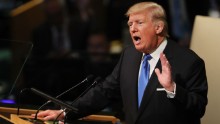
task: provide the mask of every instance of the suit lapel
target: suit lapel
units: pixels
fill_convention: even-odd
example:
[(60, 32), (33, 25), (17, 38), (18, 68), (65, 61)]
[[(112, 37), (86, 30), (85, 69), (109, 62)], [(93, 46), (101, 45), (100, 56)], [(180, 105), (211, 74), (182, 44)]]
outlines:
[[(141, 115), (142, 111), (143, 112), (150, 101), (151, 98), (156, 90), (157, 87), (159, 83), (157, 77), (156, 73), (154, 72), (153, 71), (151, 78), (150, 77), (149, 82), (145, 90), (141, 105), (138, 112), (138, 116)], [(156, 66), (156, 68), (162, 69), (161, 68), (161, 64), (159, 60)]]
[[(139, 109), (137, 118), (137, 120), (140, 116), (145, 110), (147, 106), (150, 101), (151, 98), (156, 91), (156, 89), (160, 84), (157, 77), (156, 73), (153, 71), (151, 78), (149, 80), (148, 86), (147, 86), (145, 91), (144, 94), (141, 105)], [(167, 46), (165, 48), (163, 53), (165, 54), (169, 62), (172, 62), (172, 50), (170, 42), (168, 40)], [(161, 62), (160, 59), (157, 63), (156, 67), (154, 68), (157, 68), (161, 70)]]
[(131, 98), (131, 102), (135, 102), (131, 104), (135, 105), (130, 107), (132, 108), (131, 109), (133, 113), (133, 117), (135, 117), (136, 119), (138, 112), (138, 101), (137, 103), (138, 97), (137, 98), (138, 94), (138, 77), (140, 65), (142, 56), (142, 53), (138, 52), (137, 53), (136, 55), (135, 53), (135, 58), (137, 59), (134, 59), (134, 64), (133, 64), (134, 66), (132, 71), (130, 71), (130, 72), (134, 73), (129, 76), (131, 76), (130, 79), (130, 85), (131, 89), (130, 87), (131, 91), (130, 89), (131, 94), (135, 94), (136, 95), (132, 95)]

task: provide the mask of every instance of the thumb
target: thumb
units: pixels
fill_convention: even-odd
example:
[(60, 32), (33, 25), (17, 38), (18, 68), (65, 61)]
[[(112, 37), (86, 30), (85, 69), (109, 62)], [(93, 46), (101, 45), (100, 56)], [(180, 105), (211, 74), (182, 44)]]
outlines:
[(155, 70), (155, 72), (158, 78), (161, 74), (160, 71), (157, 67)]
[(55, 118), (56, 117), (49, 115), (51, 116), (47, 116), (42, 119), (46, 121), (50, 120), (54, 120)]

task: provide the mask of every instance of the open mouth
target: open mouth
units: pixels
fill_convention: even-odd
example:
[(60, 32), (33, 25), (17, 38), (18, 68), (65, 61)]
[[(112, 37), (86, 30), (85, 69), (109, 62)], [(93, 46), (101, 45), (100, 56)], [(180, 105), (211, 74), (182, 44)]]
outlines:
[(135, 41), (139, 41), (141, 38), (137, 36), (135, 36), (133, 37)]

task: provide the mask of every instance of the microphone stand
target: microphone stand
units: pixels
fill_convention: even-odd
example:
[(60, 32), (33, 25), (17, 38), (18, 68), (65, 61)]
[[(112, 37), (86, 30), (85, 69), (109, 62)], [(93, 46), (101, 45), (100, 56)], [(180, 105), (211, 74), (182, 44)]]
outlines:
[[(54, 98), (59, 98), (70, 91), (76, 88), (82, 84), (86, 82), (88, 82), (93, 79), (94, 76), (92, 75), (88, 75), (90, 76), (86, 76), (88, 77), (82, 81), (76, 85), (75, 85), (69, 89), (65, 91)], [(35, 115), (34, 120), (37, 120), (37, 114), (39, 113), (40, 109), (47, 105), (48, 104), (52, 102), (49, 100), (47, 102), (40, 106), (37, 110)]]
[(93, 87), (98, 84), (101, 79), (101, 77), (97, 77), (93, 83), (91, 84), (93, 85), (91, 85), (84, 90), (71, 104), (69, 105), (73, 105), (79, 98), (85, 94)]
[[(67, 109), (63, 109), (63, 111), (59, 113), (59, 114), (53, 122), (53, 124), (56, 124), (56, 122), (63, 112), (64, 113), (66, 110)], [(65, 124), (65, 120), (64, 119), (64, 124)]]
[[(102, 78), (101, 77), (98, 77), (94, 80), (94, 82), (92, 83), (93, 84), (86, 88), (70, 105), (73, 105), (81, 97), (86, 94), (92, 87), (96, 86), (101, 81)], [(56, 119), (53, 121), (53, 124), (55, 124), (56, 121), (62, 113), (65, 112), (65, 108), (64, 111), (61, 112), (59, 115), (56, 117)], [(68, 114), (69, 111), (68, 112), (66, 112), (66, 115)], [(64, 122), (65, 122), (65, 119), (64, 119)], [(66, 118), (66, 117), (65, 117)]]
[(28, 91), (30, 89), (26, 88), (24, 89), (23, 89), (19, 92), (18, 97), (18, 102), (17, 115), (19, 115), (20, 111), (20, 106), (21, 108), (20, 101), (21, 95), (24, 91)]

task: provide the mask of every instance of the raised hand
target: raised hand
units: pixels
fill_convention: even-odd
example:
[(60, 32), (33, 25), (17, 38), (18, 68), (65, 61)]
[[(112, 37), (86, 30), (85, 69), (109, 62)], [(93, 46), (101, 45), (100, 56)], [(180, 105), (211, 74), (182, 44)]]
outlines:
[(171, 73), (171, 67), (165, 55), (166, 54), (161, 53), (160, 55), (160, 59), (162, 68), (161, 73), (160, 71), (157, 67), (155, 70), (155, 72), (161, 85), (167, 90), (171, 92), (175, 91), (174, 90), (174, 83), (172, 79), (172, 73), (171, 75), (172, 71)]

